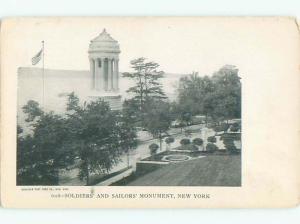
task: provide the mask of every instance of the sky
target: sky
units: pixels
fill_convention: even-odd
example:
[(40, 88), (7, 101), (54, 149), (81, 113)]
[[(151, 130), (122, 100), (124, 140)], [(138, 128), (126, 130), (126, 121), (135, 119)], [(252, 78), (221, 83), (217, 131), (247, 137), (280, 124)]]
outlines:
[[(90, 40), (97, 36), (105, 28), (110, 35), (119, 42), (121, 50), (119, 67), (121, 72), (130, 71), (130, 61), (141, 56), (160, 64), (163, 71), (170, 73), (188, 74), (196, 71), (203, 75), (209, 75), (226, 64), (232, 64), (243, 70), (246, 60), (251, 60), (251, 50), (253, 45), (267, 47), (266, 43), (257, 42), (257, 35), (264, 35), (264, 30), (269, 23), (258, 24), (246, 18), (239, 22), (231, 18), (185, 18), (175, 17), (171, 18), (161, 17), (156, 18), (146, 17), (133, 18), (129, 17), (121, 17), (85, 18), (79, 18), (33, 19), (35, 18), (18, 19), (13, 22), (13, 27), (7, 34), (14, 45), (14, 49), (17, 53), (15, 67), (31, 67), (31, 58), (41, 49), (41, 41), (45, 40), (45, 67), (52, 69), (83, 70), (89, 70), (88, 51)], [(249, 29), (240, 26), (243, 20)], [(255, 35), (250, 31), (257, 27)], [(261, 28), (262, 33), (256, 33)]]

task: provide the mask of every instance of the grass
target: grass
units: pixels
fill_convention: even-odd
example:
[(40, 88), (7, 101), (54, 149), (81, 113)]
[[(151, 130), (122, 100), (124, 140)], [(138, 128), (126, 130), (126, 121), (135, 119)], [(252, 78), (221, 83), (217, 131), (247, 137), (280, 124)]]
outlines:
[(183, 162), (170, 164), (165, 167), (159, 169), (140, 177), (132, 177), (123, 183), (124, 185), (135, 186), (241, 186), (241, 155), (226, 155), (220, 156), (214, 155), (210, 155), (203, 158), (196, 159)]

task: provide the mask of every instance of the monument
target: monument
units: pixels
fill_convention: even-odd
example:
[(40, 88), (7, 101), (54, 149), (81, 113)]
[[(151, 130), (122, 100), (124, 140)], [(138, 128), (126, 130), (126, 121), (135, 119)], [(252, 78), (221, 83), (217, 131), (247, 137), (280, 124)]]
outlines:
[(91, 98), (101, 98), (105, 101), (109, 102), (110, 106), (113, 110), (121, 109), (121, 96), (119, 93), (119, 60), (120, 48), (118, 42), (109, 35), (105, 29), (99, 35), (90, 42), (88, 53), (89, 53), (90, 68), (91, 84)]

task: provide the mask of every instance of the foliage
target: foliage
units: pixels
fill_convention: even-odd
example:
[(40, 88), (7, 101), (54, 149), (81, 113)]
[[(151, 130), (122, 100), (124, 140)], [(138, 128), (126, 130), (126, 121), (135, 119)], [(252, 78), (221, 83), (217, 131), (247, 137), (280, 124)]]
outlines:
[(218, 150), (218, 148), (215, 144), (211, 143), (209, 143), (206, 145), (206, 149), (207, 151), (212, 153)]
[(224, 142), (225, 147), (231, 154), (235, 154), (239, 153), (239, 151), (236, 147), (234, 143), (234, 137), (233, 137), (229, 135), (225, 135), (221, 138), (223, 139), (223, 144)]
[(182, 145), (179, 147), (177, 148), (180, 150), (185, 150), (194, 151), (198, 151), (198, 147), (196, 145), (192, 144), (188, 144), (186, 145)]
[(206, 117), (210, 116), (217, 121), (234, 118), (240, 118), (241, 114), (241, 86), (240, 79), (238, 75), (238, 69), (231, 65), (227, 65), (222, 67), (219, 71), (215, 72), (212, 77), (205, 76), (201, 77), (196, 73), (194, 73), (189, 76), (181, 78), (179, 82), (178, 93), (178, 105), (176, 108), (178, 116), (181, 120), (182, 114), (190, 114), (190, 116), (201, 114), (206, 115)]
[(183, 138), (185, 139), (181, 139), (180, 142), (181, 145), (187, 145), (191, 143), (190, 140), (191, 139)]
[(124, 126), (124, 120), (118, 124), (118, 115), (111, 110), (108, 103), (100, 99), (87, 103), (82, 106), (80, 106), (76, 96), (70, 94), (67, 106), (68, 115), (67, 113), (68, 121), (67, 125), (69, 132), (69, 140), (70, 142), (69, 147), (73, 149), (73, 151), (77, 152), (81, 162), (79, 168), (79, 179), (85, 179), (88, 186), (90, 173), (108, 173), (110, 169), (120, 161), (120, 155), (131, 147), (131, 143), (129, 139), (124, 141), (124, 137), (126, 130), (123, 130)]
[(209, 136), (207, 139), (208, 142), (212, 143), (216, 143), (217, 140), (215, 136)]
[(121, 149), (123, 149), (120, 151), (123, 151), (127, 153), (127, 165), (129, 168), (129, 152), (137, 147), (138, 141), (137, 136), (137, 132), (134, 124), (135, 118), (135, 111), (133, 111), (128, 107), (123, 107), (122, 113), (120, 115), (119, 113), (118, 126), (119, 144)]
[(241, 127), (240, 123), (233, 123), (230, 128), (230, 131), (233, 132), (238, 132), (241, 128)]
[(176, 140), (172, 137), (167, 137), (165, 140), (166, 144), (170, 144), (174, 142)]
[(239, 128), (234, 126), (231, 126), (230, 129), (231, 132), (238, 132), (239, 130)]
[(173, 103), (172, 108), (172, 115), (175, 116), (175, 120), (176, 118), (179, 122), (179, 127), (185, 127), (190, 125), (192, 121), (192, 113), (190, 112), (190, 108), (186, 101), (181, 103)]
[(165, 94), (162, 89), (162, 85), (160, 84), (159, 80), (163, 77), (164, 73), (163, 71), (159, 71), (159, 64), (154, 62), (148, 61), (144, 58), (138, 58), (131, 61), (131, 66), (135, 72), (128, 73), (130, 72), (123, 73), (123, 77), (129, 78), (135, 81), (135, 85), (126, 91), (133, 94), (132, 100), (138, 104), (138, 109), (142, 114), (145, 110), (146, 101), (150, 100), (160, 100), (166, 98)]
[(194, 73), (190, 75), (185, 77), (182, 77), (179, 82), (178, 92), (179, 94), (179, 104), (181, 108), (181, 110), (191, 114), (192, 115), (201, 114), (203, 111), (203, 102), (204, 104), (205, 95), (213, 90), (213, 84), (211, 79), (207, 76), (203, 77), (203, 78), (198, 76), (198, 73)]
[(169, 103), (160, 100), (158, 101), (154, 101), (148, 102), (146, 109), (146, 111), (144, 123), (145, 128), (151, 133), (153, 137), (159, 138), (160, 142), (160, 149), (162, 149), (162, 145), (163, 133), (166, 133), (169, 129), (171, 125), (170, 107)]
[(203, 139), (199, 138), (195, 138), (194, 140), (193, 138), (193, 144), (200, 146), (204, 145), (203, 144)]
[(120, 115), (118, 120), (118, 124), (119, 128), (118, 128), (120, 140), (120, 145), (124, 150), (126, 152), (137, 147), (137, 133), (136, 129), (134, 125), (135, 117), (135, 111), (132, 111), (130, 107), (124, 107), (121, 114)]
[(220, 123), (222, 124), (215, 125), (213, 126), (213, 130), (216, 132), (226, 132), (228, 130), (229, 126), (230, 125), (224, 122)]
[[(56, 115), (52, 112), (46, 113), (41, 110), (37, 102), (30, 101), (22, 108), (27, 117), (26, 121), (31, 122), (30, 125), (33, 131), (33, 135), (22, 136), (22, 129), (18, 127), (17, 146), (17, 185), (58, 185), (58, 174), (59, 170), (73, 163), (74, 154), (72, 150), (64, 145), (65, 136), (67, 136), (68, 132), (66, 128), (66, 119), (59, 115)], [(32, 123), (33, 119), (36, 121)]]
[(17, 127), (18, 138), (17, 139), (17, 183), (20, 185), (57, 185), (59, 180), (58, 176), (60, 169), (67, 169), (69, 165), (74, 164), (74, 159), (79, 157), (79, 175), (80, 179), (85, 179), (89, 186), (89, 177), (91, 173), (106, 173), (115, 165), (120, 161), (120, 155), (124, 152), (128, 152), (137, 146), (137, 140), (136, 131), (133, 125), (134, 116), (131, 110), (124, 109), (122, 112), (111, 111), (109, 105), (101, 99), (80, 105), (78, 97), (72, 92), (68, 97), (67, 108), (67, 113), (63, 115), (58, 115), (51, 112), (45, 112), (40, 109), (37, 102), (29, 101), (23, 108), (24, 113), (28, 115), (26, 119), (32, 130), (32, 135), (25, 136), (21, 127)]
[(150, 153), (152, 155), (156, 154), (159, 147), (156, 143), (151, 143), (153, 144), (149, 145)]
[(39, 103), (33, 100), (29, 100), (26, 105), (25, 104), (22, 108), (23, 112), (27, 115), (27, 118), (25, 120), (26, 122), (30, 122), (34, 121), (34, 119), (41, 116), (44, 112), (40, 109), (39, 104)]
[[(139, 109), (139, 105), (137, 101), (138, 100), (132, 99), (127, 99), (125, 100), (124, 100), (122, 108), (123, 108), (123, 113), (125, 110), (127, 114), (130, 115), (131, 119), (132, 119), (131, 121), (136, 127), (138, 122), (139, 124), (140, 122), (140, 116)], [(142, 124), (138, 125), (141, 126), (141, 125)]]

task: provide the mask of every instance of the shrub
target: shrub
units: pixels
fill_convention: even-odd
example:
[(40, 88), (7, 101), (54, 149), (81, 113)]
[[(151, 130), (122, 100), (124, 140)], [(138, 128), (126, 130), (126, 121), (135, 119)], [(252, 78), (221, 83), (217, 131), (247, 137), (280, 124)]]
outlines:
[(239, 154), (240, 152), (236, 147), (234, 143), (234, 139), (233, 138), (227, 137), (228, 138), (224, 138), (223, 142), (225, 146), (226, 149), (232, 154)]
[(167, 137), (165, 140), (166, 144), (170, 144), (174, 142), (176, 140), (172, 137)]
[(153, 144), (149, 145), (150, 153), (152, 155), (156, 154), (159, 147), (156, 143), (151, 143)]
[(223, 130), (221, 126), (214, 126), (213, 129), (215, 132), (222, 132)]
[(228, 130), (229, 126), (229, 124), (225, 123), (221, 123), (220, 126), (223, 132), (224, 130), (226, 132)]
[(233, 123), (230, 128), (230, 131), (234, 132), (238, 132), (241, 128), (241, 124), (239, 123)]
[(177, 148), (180, 150), (187, 150), (194, 151), (198, 151), (198, 147), (196, 145), (192, 144), (187, 144), (189, 145), (183, 145)]
[(236, 122), (237, 123), (233, 123), (232, 126), (235, 127), (240, 128), (241, 126), (241, 124)]
[(216, 143), (217, 140), (215, 136), (211, 136), (207, 138), (207, 141), (211, 143)]
[(206, 149), (207, 151), (212, 153), (213, 152), (217, 151), (218, 149), (218, 148), (215, 144), (211, 143), (209, 143), (206, 145)]
[(193, 144), (190, 144), (183, 147), (186, 147), (186, 150), (197, 151), (198, 151), (198, 147)]
[(190, 139), (181, 139), (180, 144), (182, 145), (186, 145), (190, 144)]
[(237, 127), (231, 126), (230, 131), (233, 132), (238, 132), (239, 131), (239, 127)]
[(203, 145), (203, 140), (200, 138), (195, 138), (194, 140), (193, 138), (193, 143), (196, 145), (200, 146)]
[(228, 130), (229, 126), (229, 124), (225, 123), (221, 123), (220, 125), (216, 125), (212, 127), (215, 132), (222, 132), (222, 131), (226, 132)]

